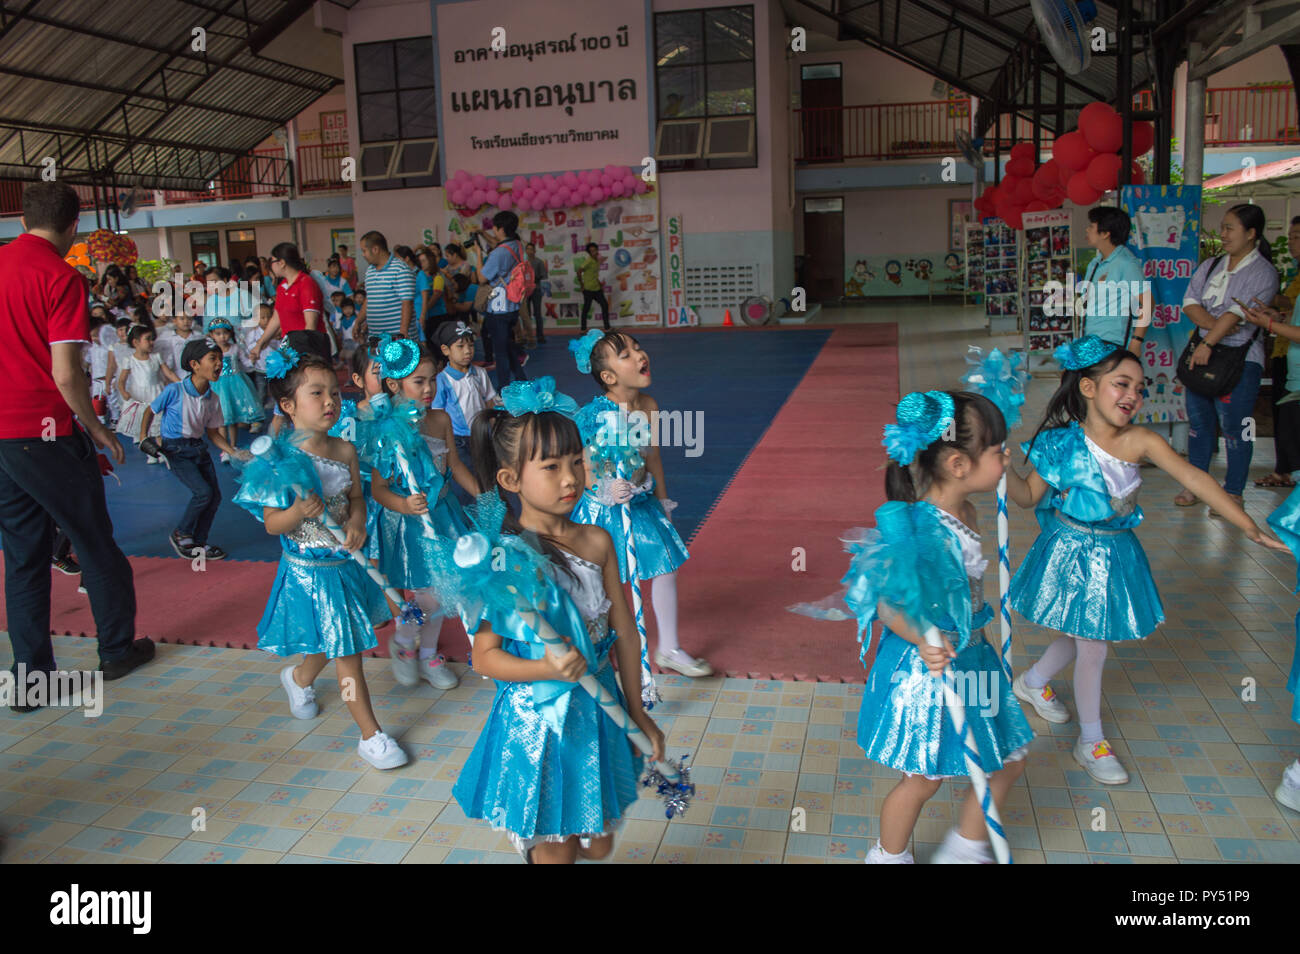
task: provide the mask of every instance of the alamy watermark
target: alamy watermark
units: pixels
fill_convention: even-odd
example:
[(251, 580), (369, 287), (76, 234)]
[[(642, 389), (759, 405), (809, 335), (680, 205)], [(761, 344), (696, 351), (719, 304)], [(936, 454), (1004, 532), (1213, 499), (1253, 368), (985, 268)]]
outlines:
[(26, 664), (18, 663), (16, 674), (7, 670), (0, 671), (0, 705), (85, 708), (85, 718), (98, 718), (103, 712), (104, 681), (102, 671), (58, 670), (51, 672), (37, 669), (29, 671)]
[[(995, 718), (1000, 710), (1001, 686), (1004, 675), (1001, 671), (952, 669), (952, 685), (967, 714), (978, 713), (987, 718)], [(948, 706), (945, 690), (945, 677), (935, 676), (928, 672), (920, 673), (897, 669), (891, 676), (893, 703), (898, 706), (920, 703), (940, 708)]]
[(1077, 313), (1082, 313), (1076, 305), (1076, 300), (1088, 314), (1106, 314), (1112, 316), (1129, 315), (1139, 319), (1142, 315), (1143, 301), (1152, 295), (1151, 283), (1145, 280), (1128, 282), (1116, 281), (1076, 281), (1071, 273), (1065, 283), (1055, 280), (1047, 282), (1042, 289), (1044, 297), (1042, 306), (1045, 317), (1072, 317)]
[(703, 452), (704, 417), (702, 411), (687, 412), (679, 411), (630, 411), (627, 405), (619, 403), (617, 412), (610, 410), (601, 415), (601, 429), (597, 440), (607, 446), (629, 446), (684, 447), (686, 457), (699, 457)]
[[(261, 301), (261, 289), (257, 283), (233, 279), (224, 282), (210, 279), (205, 283), (192, 280), (185, 281), (178, 271), (171, 281), (159, 280), (154, 282), (151, 290), (153, 296), (152, 311), (155, 317), (170, 318), (180, 314), (198, 317), (207, 313), (214, 317), (241, 318), (242, 310), (238, 304), (240, 300), (255, 304)], [(206, 302), (213, 299), (215, 307), (207, 310)]]

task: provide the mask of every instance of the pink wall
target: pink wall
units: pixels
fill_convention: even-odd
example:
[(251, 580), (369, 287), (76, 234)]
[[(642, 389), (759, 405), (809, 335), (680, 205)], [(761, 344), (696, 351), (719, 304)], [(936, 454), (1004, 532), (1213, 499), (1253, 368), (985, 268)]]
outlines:
[(824, 63), (840, 63), (843, 80), (843, 102), (845, 106), (881, 103), (928, 101), (937, 98), (932, 96), (934, 77), (878, 50), (856, 41), (839, 42), (814, 34), (809, 34), (809, 52), (791, 54), (789, 74), (793, 96), (797, 99), (800, 93), (800, 66)]

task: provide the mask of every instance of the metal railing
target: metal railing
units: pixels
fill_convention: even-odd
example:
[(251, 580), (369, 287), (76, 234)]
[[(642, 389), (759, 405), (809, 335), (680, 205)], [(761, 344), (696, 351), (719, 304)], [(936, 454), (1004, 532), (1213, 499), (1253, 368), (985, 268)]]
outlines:
[(296, 170), (299, 192), (346, 191), (350, 189), (350, 185), (342, 179), (342, 159), (346, 156), (347, 148), (345, 144), (308, 144), (297, 147), (297, 159)]
[(1268, 143), (1281, 144), (1300, 142), (1300, 130), (1297, 123), (1295, 91), (1293, 84), (1276, 83), (1244, 87), (1212, 88), (1206, 90), (1205, 146), (1218, 146)]

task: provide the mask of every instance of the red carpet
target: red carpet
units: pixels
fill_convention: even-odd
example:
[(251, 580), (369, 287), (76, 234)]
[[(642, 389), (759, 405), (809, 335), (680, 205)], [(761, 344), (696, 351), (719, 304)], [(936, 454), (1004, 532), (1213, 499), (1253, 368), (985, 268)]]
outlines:
[[(838, 535), (847, 528), (868, 525), (874, 509), (884, 502), (882, 430), (898, 400), (897, 328), (893, 325), (865, 325), (837, 329), (699, 530), (690, 547), (692, 557), (681, 571), (679, 589), (682, 640), (689, 650), (710, 660), (716, 671), (740, 677), (862, 682), (865, 674), (858, 658), (855, 622), (820, 622), (785, 612), (792, 603), (819, 599), (836, 591), (848, 562)], [(798, 547), (805, 553), (804, 571), (794, 570)]]

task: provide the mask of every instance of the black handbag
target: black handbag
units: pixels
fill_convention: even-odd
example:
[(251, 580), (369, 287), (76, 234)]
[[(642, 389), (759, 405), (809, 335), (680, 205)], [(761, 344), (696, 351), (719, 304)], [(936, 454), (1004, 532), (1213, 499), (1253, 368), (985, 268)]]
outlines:
[[(1221, 397), (1231, 392), (1242, 376), (1248, 352), (1262, 330), (1258, 328), (1248, 341), (1239, 345), (1225, 345), (1221, 343), (1210, 346), (1211, 356), (1207, 364), (1192, 367), (1190, 361), (1197, 348), (1204, 343), (1200, 328), (1194, 331), (1177, 362), (1176, 377), (1191, 392), (1207, 398)], [(1206, 282), (1223, 259), (1221, 258), (1211, 269)]]

